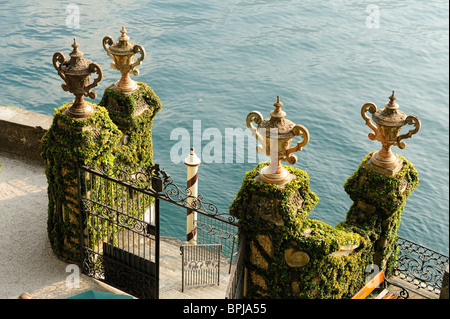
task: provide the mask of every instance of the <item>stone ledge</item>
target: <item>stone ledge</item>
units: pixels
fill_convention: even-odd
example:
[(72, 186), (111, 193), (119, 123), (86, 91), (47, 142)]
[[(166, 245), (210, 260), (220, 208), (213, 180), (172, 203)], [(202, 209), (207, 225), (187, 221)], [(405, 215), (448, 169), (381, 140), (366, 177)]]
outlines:
[(53, 117), (51, 116), (17, 108), (0, 106), (0, 151), (3, 151), (34, 160), (43, 161), (40, 155), (41, 151), (41, 139), (44, 134), (50, 127), (52, 123)]

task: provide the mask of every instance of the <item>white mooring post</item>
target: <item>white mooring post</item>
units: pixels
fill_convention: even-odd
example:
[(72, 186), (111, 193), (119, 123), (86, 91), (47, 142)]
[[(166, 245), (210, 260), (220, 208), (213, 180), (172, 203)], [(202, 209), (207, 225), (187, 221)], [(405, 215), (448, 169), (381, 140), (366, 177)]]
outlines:
[[(191, 148), (189, 156), (186, 158), (184, 163), (187, 167), (187, 191), (189, 196), (187, 202), (193, 206), (196, 205), (196, 199), (198, 195), (198, 167), (201, 162), (200, 160), (194, 152), (194, 148)], [(187, 234), (187, 241), (190, 243), (196, 244), (197, 238), (197, 229), (196, 225), (197, 219), (197, 212), (187, 208), (187, 228), (186, 226)]]

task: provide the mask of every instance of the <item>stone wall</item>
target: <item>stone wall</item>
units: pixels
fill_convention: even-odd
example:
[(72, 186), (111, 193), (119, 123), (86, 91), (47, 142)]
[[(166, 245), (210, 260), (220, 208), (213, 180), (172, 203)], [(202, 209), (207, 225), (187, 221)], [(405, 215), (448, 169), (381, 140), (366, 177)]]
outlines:
[(42, 150), (41, 140), (46, 131), (50, 128), (52, 121), (52, 116), (41, 114), (26, 110), (14, 107), (8, 107), (0, 106), (0, 151), (3, 151), (17, 155), (21, 157), (39, 161), (42, 162), (40, 154)]

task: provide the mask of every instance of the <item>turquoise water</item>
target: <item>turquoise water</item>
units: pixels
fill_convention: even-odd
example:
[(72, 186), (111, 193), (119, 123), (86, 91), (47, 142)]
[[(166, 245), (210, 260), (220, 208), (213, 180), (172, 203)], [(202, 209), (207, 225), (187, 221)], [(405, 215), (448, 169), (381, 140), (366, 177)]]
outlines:
[[(399, 235), (447, 255), (449, 251), (449, 143), (448, 1), (374, 1), (205, 0), (123, 1), (81, 1), (60, 3), (55, 1), (0, 1), (0, 28), (2, 32), (0, 50), (0, 104), (18, 106), (34, 111), (52, 115), (55, 109), (73, 98), (59, 87), (62, 82), (51, 64), (53, 52), (62, 51), (67, 57), (71, 50), (72, 38), (76, 36), (86, 57), (100, 64), (104, 71), (104, 79), (96, 89), (99, 103), (104, 89), (119, 77), (119, 72), (110, 68), (111, 61), (102, 48), (101, 41), (106, 34), (117, 40), (121, 26), (125, 26), (132, 41), (144, 46), (148, 55), (140, 67), (140, 75), (134, 79), (148, 83), (162, 100), (163, 108), (155, 119), (153, 131), (155, 160), (170, 173), (180, 185), (185, 185), (186, 169), (183, 163), (174, 163), (169, 154), (177, 141), (169, 138), (174, 128), (186, 128), (194, 141), (193, 120), (201, 120), (201, 133), (210, 128), (220, 133), (223, 142), (229, 138), (225, 136), (226, 128), (245, 128), (246, 114), (257, 109), (267, 118), (277, 95), (281, 96), (287, 118), (308, 128), (312, 139), (298, 155), (299, 159), (295, 166), (309, 172), (311, 187), (321, 200), (309, 217), (325, 221), (333, 226), (344, 219), (352, 202), (341, 187), (367, 153), (379, 149), (379, 143), (368, 139), (369, 130), (360, 116), (361, 105), (370, 100), (382, 108), (394, 88), (400, 108), (407, 114), (416, 114), (422, 121), (422, 130), (407, 141), (408, 147), (402, 151), (394, 146), (394, 152), (405, 157), (414, 164), (420, 175), (420, 185), (409, 199), (403, 213)], [(224, 153), (223, 160), (216, 163), (201, 163), (199, 174), (199, 193), (226, 212), (239, 188), (245, 173), (257, 164), (246, 161), (226, 163)], [(162, 234), (184, 238), (185, 213), (171, 207), (162, 207)], [(66, 11), (68, 4), (79, 7), (79, 28), (69, 28), (65, 21), (73, 11)], [(206, 137), (198, 154), (210, 142)]]

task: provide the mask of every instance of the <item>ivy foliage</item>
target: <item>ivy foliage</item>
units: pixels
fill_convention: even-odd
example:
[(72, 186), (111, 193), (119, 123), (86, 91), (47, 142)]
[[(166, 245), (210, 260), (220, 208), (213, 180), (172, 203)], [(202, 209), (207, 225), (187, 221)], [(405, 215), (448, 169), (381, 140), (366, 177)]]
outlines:
[(124, 168), (131, 170), (135, 170), (141, 167), (149, 166), (153, 164), (153, 152), (152, 131), (153, 119), (162, 107), (160, 99), (148, 85), (142, 82), (137, 82), (140, 87), (139, 90), (131, 94), (124, 94), (116, 91), (113, 84), (106, 88), (103, 96), (99, 104), (107, 109), (111, 120), (116, 124), (123, 135), (121, 142), (121, 146), (115, 151), (116, 164)]
[(41, 155), (45, 162), (48, 185), (48, 195), (49, 201), (47, 227), (48, 235), (52, 249), (57, 256), (63, 259), (79, 261), (79, 243), (80, 233), (78, 203), (77, 162), (87, 165), (112, 166), (114, 162), (114, 152), (120, 140), (122, 134), (111, 120), (106, 109), (100, 106), (86, 102), (91, 104), (94, 110), (89, 117), (81, 119), (72, 118), (64, 113), (72, 103), (68, 103), (55, 110), (52, 125), (42, 138), (42, 151)]
[(384, 215), (392, 214), (397, 211), (402, 211), (407, 198), (419, 184), (418, 172), (410, 162), (406, 158), (399, 156), (403, 161), (403, 168), (394, 176), (386, 176), (370, 168), (367, 164), (373, 153), (369, 153), (364, 159), (355, 173), (348, 179), (344, 185), (344, 189), (349, 195), (351, 199), (355, 202), (362, 200), (366, 204), (376, 207), (378, 213)]
[(382, 174), (371, 168), (369, 161), (373, 153), (369, 153), (363, 160), (359, 167), (351, 177), (350, 176), (344, 185), (344, 188), (354, 202), (347, 213), (346, 220), (338, 225), (344, 225), (355, 228), (356, 227), (365, 232), (366, 236), (370, 239), (374, 247), (374, 258), (373, 262), (385, 270), (388, 275), (393, 273), (396, 263), (398, 255), (398, 247), (397, 242), (398, 236), (397, 231), (400, 225), (401, 217), (401, 213), (404, 209), (407, 199), (419, 184), (418, 172), (414, 167), (406, 158), (399, 156), (403, 161), (401, 170), (394, 176), (387, 176)]
[[(358, 169), (344, 184), (344, 188), (354, 202), (347, 214), (346, 220), (333, 227), (321, 221), (308, 218), (308, 214), (315, 206), (319, 199), (309, 188), (309, 176), (303, 171), (287, 166), (288, 171), (296, 177), (284, 186), (263, 183), (258, 177), (261, 168), (269, 163), (262, 163), (246, 174), (241, 187), (230, 207), (230, 213), (238, 218), (246, 234), (247, 241), (245, 263), (248, 273), (246, 298), (282, 298), (333, 299), (350, 298), (364, 285), (369, 274), (366, 270), (367, 265), (379, 262), (383, 268), (392, 271), (397, 259), (397, 230), (400, 224), (400, 214), (403, 209), (407, 198), (418, 185), (418, 174), (414, 167), (404, 157), (402, 169), (394, 176), (386, 176), (370, 168), (367, 163), (373, 153), (369, 153), (365, 158)], [(302, 266), (293, 267), (288, 264), (288, 253), (292, 253), (295, 258), (303, 258), (307, 255), (307, 262)]]
[[(371, 244), (368, 240), (345, 225), (336, 229), (321, 221), (307, 218), (320, 199), (309, 189), (309, 178), (306, 172), (289, 166), (284, 167), (295, 176), (292, 181), (282, 186), (262, 182), (258, 178), (260, 168), (269, 163), (262, 163), (246, 174), (242, 186), (230, 208), (230, 213), (239, 219), (247, 235), (247, 251), (245, 264), (250, 274), (247, 283), (247, 298), (346, 298), (365, 280), (365, 267), (370, 259)], [(285, 253), (290, 249), (308, 254), (309, 261), (304, 267), (291, 267), (287, 264)], [(354, 254), (336, 257), (331, 254), (346, 245), (353, 245), (358, 247)], [(265, 244), (261, 240), (262, 235), (265, 239)]]
[[(46, 164), (46, 173), (48, 181), (48, 190), (49, 202), (47, 231), (53, 251), (59, 258), (75, 261), (80, 261), (80, 232), (78, 204), (77, 162), (94, 167), (102, 167), (105, 171), (113, 167), (131, 172), (153, 164), (153, 149), (151, 129), (154, 117), (161, 108), (161, 103), (158, 97), (149, 86), (144, 83), (138, 82), (140, 89), (132, 94), (124, 94), (115, 92), (113, 84), (106, 89), (99, 105), (86, 102), (92, 105), (94, 111), (89, 117), (82, 119), (77, 119), (64, 115), (65, 110), (73, 103), (68, 103), (55, 110), (52, 126), (43, 137), (42, 144), (43, 149), (42, 156)], [(105, 234), (114, 240), (118, 230), (110, 229), (102, 221), (92, 219), (84, 220), (83, 229), (89, 228), (89, 238), (94, 241), (100, 240)], [(96, 179), (90, 195), (102, 198), (108, 198), (112, 200), (123, 197), (124, 190), (120, 190), (121, 194), (114, 196), (105, 196), (104, 192), (105, 188), (104, 181)], [(118, 203), (112, 202), (107, 205), (114, 206)], [(99, 231), (107, 231), (102, 235)]]

